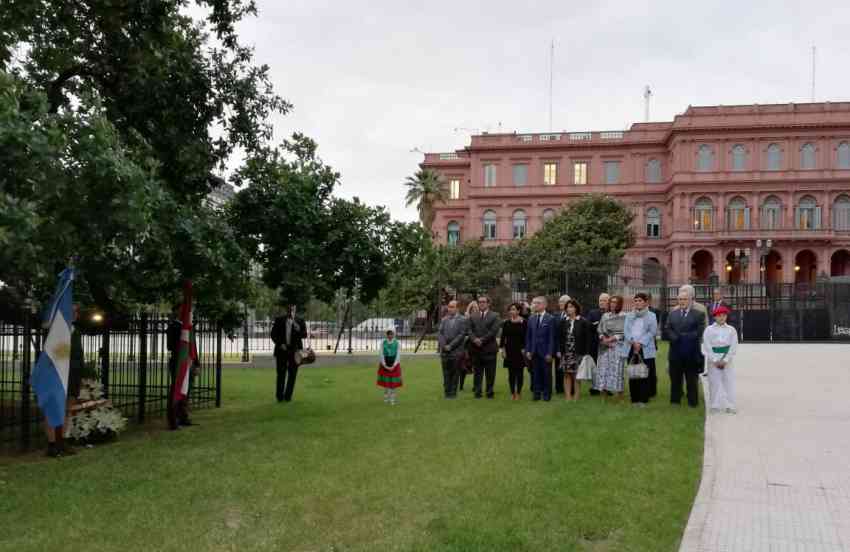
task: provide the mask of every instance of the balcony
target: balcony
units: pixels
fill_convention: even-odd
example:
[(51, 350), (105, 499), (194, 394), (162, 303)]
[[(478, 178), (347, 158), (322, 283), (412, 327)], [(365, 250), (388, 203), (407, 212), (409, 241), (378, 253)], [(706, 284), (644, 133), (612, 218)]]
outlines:
[(512, 148), (535, 145), (540, 146), (564, 146), (577, 145), (581, 146), (590, 145), (602, 146), (614, 143), (633, 143), (660, 142), (665, 138), (667, 130), (648, 128), (637, 130), (546, 133), (500, 134), (490, 134), (472, 135), (470, 148)]
[(469, 158), (465, 153), (451, 152), (442, 152), (438, 153), (426, 153), (423, 165), (430, 165), (435, 164), (448, 165), (469, 164)]

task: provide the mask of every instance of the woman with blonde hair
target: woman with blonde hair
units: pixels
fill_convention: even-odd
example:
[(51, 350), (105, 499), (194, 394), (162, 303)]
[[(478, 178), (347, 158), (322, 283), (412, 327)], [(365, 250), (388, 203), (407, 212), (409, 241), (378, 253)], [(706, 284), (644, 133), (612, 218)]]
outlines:
[[(470, 352), (469, 350), (471, 341), (468, 335), (464, 345), (466, 352), (464, 361), (464, 366), (460, 369), (458, 389), (462, 391), (464, 387), (465, 380), (470, 368)], [(468, 321), (471, 316), (479, 316), (480, 312), (477, 301), (473, 299), (469, 303), (465, 312), (465, 315)]]

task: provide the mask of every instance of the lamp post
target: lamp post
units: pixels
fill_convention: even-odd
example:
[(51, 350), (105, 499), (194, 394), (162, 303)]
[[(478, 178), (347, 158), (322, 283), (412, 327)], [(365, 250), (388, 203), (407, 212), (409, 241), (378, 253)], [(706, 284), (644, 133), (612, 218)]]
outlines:
[(731, 273), (735, 266), (740, 267), (739, 276), (739, 284), (741, 278), (748, 268), (751, 255), (751, 248), (735, 248), (731, 262), (726, 264), (725, 269), (727, 273), (727, 282), (731, 284)]
[(771, 239), (761, 240), (763, 239), (756, 239), (756, 250), (759, 256), (760, 262), (759, 264), (760, 276), (759, 282), (761, 287), (764, 285), (766, 276), (765, 275), (766, 268), (765, 263), (766, 257), (772, 248), (773, 243)]

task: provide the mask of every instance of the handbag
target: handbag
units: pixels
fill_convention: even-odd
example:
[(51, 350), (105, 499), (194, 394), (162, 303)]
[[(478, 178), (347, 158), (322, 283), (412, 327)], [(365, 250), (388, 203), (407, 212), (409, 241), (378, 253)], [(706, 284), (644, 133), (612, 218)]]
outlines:
[(649, 370), (643, 359), (643, 355), (639, 353), (632, 353), (627, 364), (627, 371), (629, 379), (646, 379), (649, 375)]
[(309, 343), (309, 338), (306, 338), (307, 346), (302, 350), (296, 351), (294, 354), (294, 359), (297, 365), (299, 366), (303, 364), (313, 364), (316, 360), (316, 355)]
[(592, 356), (586, 354), (579, 365), (576, 376), (576, 380), (592, 380), (593, 376), (593, 373), (596, 369), (596, 364)]

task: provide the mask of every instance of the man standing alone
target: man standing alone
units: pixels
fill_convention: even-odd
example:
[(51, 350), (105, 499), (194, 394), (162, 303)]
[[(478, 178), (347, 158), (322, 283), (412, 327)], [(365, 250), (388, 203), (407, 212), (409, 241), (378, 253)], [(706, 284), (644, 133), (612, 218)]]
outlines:
[(284, 401), (291, 402), (298, 368), (295, 358), (295, 352), (303, 350), (303, 339), (307, 337), (306, 324), (304, 320), (296, 317), (296, 305), (290, 305), (286, 316), (276, 318), (271, 331), (271, 338), (275, 345), (276, 368), (277, 372), (276, 397), (278, 402)]
[(464, 351), (464, 342), (467, 332), (467, 319), (462, 315), (458, 313), (458, 303), (455, 299), (447, 304), (447, 316), (441, 321), (438, 332), (438, 350), (440, 354), (442, 366), (445, 398), (450, 399), (456, 399), (459, 376), (459, 369), (458, 364), (461, 355)]
[(489, 399), (494, 398), (494, 387), (498, 347), (497, 338), (501, 323), (499, 316), (490, 310), (490, 299), (486, 296), (478, 297), (479, 314), (474, 316), (469, 320), (470, 350), (474, 368), (474, 390), (476, 398), (482, 398), (482, 381), (486, 374), (486, 394)]

